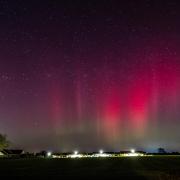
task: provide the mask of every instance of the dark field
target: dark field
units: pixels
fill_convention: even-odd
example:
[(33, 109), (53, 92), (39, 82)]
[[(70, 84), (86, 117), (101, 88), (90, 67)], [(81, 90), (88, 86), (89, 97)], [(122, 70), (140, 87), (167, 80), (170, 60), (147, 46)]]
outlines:
[(161, 180), (172, 179), (170, 180), (180, 179), (180, 156), (153, 156), (151, 157), (131, 157), (109, 158), (96, 158), (68, 159), (15, 159), (0, 159), (0, 177), (4, 176), (9, 177), (15, 176), (44, 177), (52, 176), (61, 177), (82, 177), (86, 178), (93, 177), (117, 177), (135, 179), (157, 179)]

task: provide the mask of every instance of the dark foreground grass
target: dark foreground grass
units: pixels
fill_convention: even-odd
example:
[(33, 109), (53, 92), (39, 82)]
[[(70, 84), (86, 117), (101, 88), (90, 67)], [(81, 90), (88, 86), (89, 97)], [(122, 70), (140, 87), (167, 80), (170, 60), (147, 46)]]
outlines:
[(154, 156), (150, 157), (131, 157), (109, 158), (102, 158), (68, 159), (6, 159), (0, 159), (0, 177), (26, 176), (33, 177), (38, 177), (45, 178), (49, 176), (60, 177), (81, 177), (85, 178), (96, 177), (117, 177), (118, 179), (122, 179), (126, 178), (131, 179), (143, 179), (176, 180), (180, 179), (180, 156)]

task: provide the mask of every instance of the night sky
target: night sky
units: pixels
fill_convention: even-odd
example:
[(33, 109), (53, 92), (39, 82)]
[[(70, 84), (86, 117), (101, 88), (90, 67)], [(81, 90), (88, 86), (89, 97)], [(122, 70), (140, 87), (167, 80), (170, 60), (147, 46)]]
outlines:
[(47, 1), (43, 0), (26, 0), (0, 0), (0, 132), (7, 134), (13, 148), (22, 148), (26, 150), (45, 150), (72, 151), (76, 149), (83, 151), (95, 151), (101, 148), (110, 151), (117, 151), (133, 148), (143, 150), (152, 151), (160, 147), (173, 151), (180, 150), (180, 1), (171, 0), (113, 1), (104, 0), (98, 1), (73, 0), (59, 1), (51, 0)]

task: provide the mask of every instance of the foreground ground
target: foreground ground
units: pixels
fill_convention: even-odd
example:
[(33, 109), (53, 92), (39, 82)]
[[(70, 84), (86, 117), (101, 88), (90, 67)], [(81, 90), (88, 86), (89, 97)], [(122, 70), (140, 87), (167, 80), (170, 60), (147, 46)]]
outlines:
[(102, 158), (80, 159), (50, 159), (46, 158), (42, 159), (0, 159), (0, 177), (4, 176), (8, 177), (19, 176), (42, 177), (52, 176), (61, 177), (86, 177), (84, 178), (93, 177), (122, 177), (119, 179), (126, 177), (132, 179), (155, 179), (164, 180), (169, 179), (173, 180), (176, 179), (180, 179), (180, 156), (154, 156), (150, 157), (131, 157), (109, 158)]

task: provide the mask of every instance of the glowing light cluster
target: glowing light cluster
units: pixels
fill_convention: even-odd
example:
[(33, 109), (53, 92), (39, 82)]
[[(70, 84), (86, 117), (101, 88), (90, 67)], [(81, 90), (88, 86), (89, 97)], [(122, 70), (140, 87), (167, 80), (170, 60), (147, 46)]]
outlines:
[(80, 158), (84, 156), (80, 154), (79, 153), (78, 151), (74, 151), (74, 154), (68, 156), (68, 157), (73, 158)]

